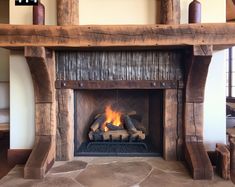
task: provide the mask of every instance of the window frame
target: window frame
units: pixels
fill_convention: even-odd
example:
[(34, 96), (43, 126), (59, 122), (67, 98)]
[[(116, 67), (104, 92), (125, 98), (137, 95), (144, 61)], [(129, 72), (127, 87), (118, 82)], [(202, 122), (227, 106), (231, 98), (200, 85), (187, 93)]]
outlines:
[(235, 103), (235, 97), (232, 97), (232, 89), (233, 81), (232, 83), (233, 74), (232, 76), (233, 72), (232, 71), (234, 63), (233, 65), (233, 49), (234, 48), (229, 48), (228, 51), (228, 62), (227, 60), (228, 66), (228, 87), (225, 89), (228, 89), (228, 96), (226, 96), (226, 101), (229, 102)]

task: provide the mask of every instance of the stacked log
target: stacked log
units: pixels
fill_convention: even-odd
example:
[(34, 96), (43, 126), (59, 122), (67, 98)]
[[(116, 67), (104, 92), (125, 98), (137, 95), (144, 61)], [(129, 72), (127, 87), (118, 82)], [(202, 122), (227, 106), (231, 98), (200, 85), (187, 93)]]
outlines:
[(105, 123), (106, 119), (105, 114), (100, 114), (96, 115), (90, 127), (90, 131), (88, 135), (90, 140), (93, 141), (118, 141), (139, 140), (144, 140), (145, 138), (145, 131), (142, 124), (141, 123), (142, 120), (140, 115), (137, 115), (135, 111), (133, 111), (126, 114), (122, 114), (121, 118), (122, 123), (118, 126), (111, 123)]

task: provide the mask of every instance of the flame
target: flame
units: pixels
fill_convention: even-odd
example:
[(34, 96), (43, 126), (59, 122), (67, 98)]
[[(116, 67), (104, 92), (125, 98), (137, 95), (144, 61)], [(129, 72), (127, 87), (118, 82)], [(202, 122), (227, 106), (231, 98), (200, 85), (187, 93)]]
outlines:
[(107, 125), (105, 124), (112, 123), (112, 125), (116, 126), (120, 126), (121, 124), (121, 113), (116, 111), (113, 111), (111, 108), (111, 106), (107, 106), (105, 109), (105, 113), (106, 119), (104, 123), (104, 130), (106, 133), (109, 129), (105, 126)]

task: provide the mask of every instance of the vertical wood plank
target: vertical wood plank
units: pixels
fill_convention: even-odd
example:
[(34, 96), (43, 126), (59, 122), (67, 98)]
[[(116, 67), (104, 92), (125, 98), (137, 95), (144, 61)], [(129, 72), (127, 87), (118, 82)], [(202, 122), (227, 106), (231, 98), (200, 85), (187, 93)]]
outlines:
[(163, 142), (163, 156), (165, 160), (177, 160), (177, 114), (177, 90), (175, 89), (166, 89), (164, 92), (164, 106), (163, 119), (164, 117), (163, 124), (164, 129)]
[[(56, 154), (56, 160), (72, 160), (74, 153), (74, 144), (73, 146), (74, 138), (74, 119), (73, 115), (74, 105), (74, 94), (73, 90), (57, 90), (57, 117), (58, 123), (57, 121), (56, 146), (57, 147)], [(59, 26), (68, 25), (79, 25), (79, 0), (57, 0), (57, 22)], [(64, 65), (68, 68), (66, 72), (71, 80), (78, 77), (85, 77), (82, 75), (86, 75), (87, 79), (92, 79), (93, 75), (89, 72), (91, 64), (92, 59), (88, 58), (88, 62), (84, 62), (83, 59), (79, 59), (76, 57), (79, 55), (73, 52), (72, 55), (64, 55), (71, 58), (64, 60)], [(85, 64), (85, 72), (77, 72), (77, 67)], [(80, 62), (78, 65), (78, 61)]]
[(164, 24), (179, 24), (180, 22), (180, 0), (161, 0), (161, 23)]
[(57, 24), (61, 26), (66, 25), (78, 25), (79, 23), (79, 11), (78, 13), (79, 7), (79, 0), (57, 0)]
[(74, 121), (74, 91), (69, 89), (68, 90), (60, 89), (61, 90), (57, 90), (57, 97), (56, 95), (57, 103), (57, 124), (56, 139), (57, 137), (56, 146), (56, 159), (59, 160), (70, 160), (73, 158), (74, 152), (74, 144), (73, 146), (74, 139), (73, 141), (74, 133), (74, 125), (73, 127)]
[(217, 161), (216, 166), (217, 173), (219, 173), (219, 174), (223, 179), (228, 180), (230, 179), (230, 151), (228, 149), (226, 145), (222, 144), (216, 144)]

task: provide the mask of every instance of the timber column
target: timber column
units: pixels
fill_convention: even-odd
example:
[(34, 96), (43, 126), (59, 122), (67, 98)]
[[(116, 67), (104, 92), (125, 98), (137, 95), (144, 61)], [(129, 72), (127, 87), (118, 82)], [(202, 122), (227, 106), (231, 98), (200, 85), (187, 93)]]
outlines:
[[(163, 126), (164, 130), (163, 141), (163, 156), (165, 160), (182, 160), (183, 146), (183, 139), (182, 116), (182, 96), (183, 90), (178, 88), (174, 89), (164, 89), (164, 101)], [(160, 19), (162, 24), (168, 24), (166, 25), (175, 24), (180, 24), (180, 0), (161, 0), (161, 10)]]
[[(63, 161), (69, 160), (73, 159), (74, 155), (74, 99), (74, 91), (71, 89), (59, 89), (56, 91), (57, 113), (57, 119), (56, 142), (56, 160)], [(61, 26), (68, 25), (79, 25), (79, 0), (57, 0), (57, 24)], [(57, 79), (61, 79), (58, 76)]]

